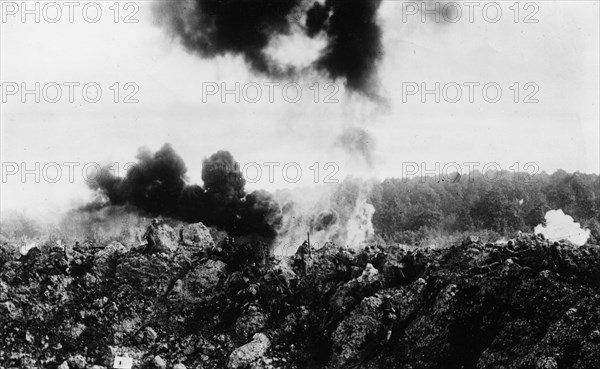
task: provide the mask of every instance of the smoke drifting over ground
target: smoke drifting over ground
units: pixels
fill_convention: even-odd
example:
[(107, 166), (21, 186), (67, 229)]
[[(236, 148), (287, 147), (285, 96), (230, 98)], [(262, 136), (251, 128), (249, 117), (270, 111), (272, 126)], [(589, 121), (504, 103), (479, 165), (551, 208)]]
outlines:
[(202, 173), (204, 186), (187, 184), (187, 168), (183, 160), (170, 145), (166, 144), (155, 153), (141, 149), (137, 156), (138, 162), (128, 170), (124, 178), (115, 177), (110, 171), (103, 170), (101, 176), (90, 186), (99, 193), (101, 199), (97, 202), (89, 205), (81, 210), (93, 210), (110, 205), (117, 206), (128, 205), (144, 214), (170, 217), (188, 222), (200, 222), (226, 230), (232, 234), (256, 234), (267, 237), (275, 236), (274, 228), (277, 224), (278, 207), (269, 194), (263, 191), (245, 192), (245, 181), (240, 170), (240, 166), (228, 151), (219, 151), (203, 161)]
[[(265, 191), (244, 192), (245, 181), (239, 165), (228, 151), (219, 151), (203, 161), (202, 173), (203, 186), (188, 184), (186, 176), (187, 168), (183, 160), (167, 143), (155, 153), (141, 149), (137, 156), (138, 162), (128, 170), (124, 178), (115, 177), (110, 171), (102, 171), (102, 175), (91, 186), (99, 194), (99, 200), (80, 209), (79, 213), (97, 223), (107, 214), (119, 214), (120, 218), (134, 211), (145, 216), (161, 216), (191, 222), (199, 222), (225, 230), (234, 235), (258, 235), (276, 240), (277, 253), (294, 252), (299, 244), (305, 240), (308, 232), (314, 244), (321, 246), (327, 242), (358, 247), (374, 235), (372, 220), (374, 207), (366, 201), (372, 184), (363, 180), (348, 178), (339, 184), (306, 189), (278, 191), (274, 196)], [(81, 216), (74, 218), (72, 213), (71, 218), (81, 223)]]
[(180, 0), (176, 1), (161, 2), (155, 8), (158, 21), (169, 29), (187, 50), (208, 58), (230, 54), (241, 56), (254, 72), (277, 78), (291, 77), (303, 72), (296, 67), (277, 62), (266, 52), (271, 42), (281, 36), (289, 35), (293, 32), (300, 32), (310, 38), (322, 37), (326, 39), (326, 45), (319, 56), (307, 69), (318, 70), (333, 80), (344, 79), (349, 90), (373, 96), (376, 88), (375, 69), (382, 55), (381, 30), (376, 19), (381, 0), (326, 0), (322, 2), (311, 0)]
[(377, 11), (382, 0), (326, 0), (324, 5), (316, 1), (307, 14), (307, 28), (310, 35), (318, 34), (324, 31), (330, 41), (323, 54), (316, 63), (317, 68), (323, 70), (333, 79), (340, 77), (346, 78), (348, 89), (372, 93), (373, 76), (377, 61), (382, 57), (381, 29), (376, 22)]

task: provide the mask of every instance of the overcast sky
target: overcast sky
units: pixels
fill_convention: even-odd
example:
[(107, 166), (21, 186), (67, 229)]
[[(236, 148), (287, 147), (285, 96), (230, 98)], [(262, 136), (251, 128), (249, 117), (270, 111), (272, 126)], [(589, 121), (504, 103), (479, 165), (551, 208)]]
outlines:
[[(284, 97), (282, 85), (273, 87), (273, 102), (268, 102), (268, 78), (253, 75), (239, 57), (228, 57), (206, 60), (188, 53), (153, 21), (150, 2), (122, 3), (116, 16), (112, 2), (101, 2), (102, 14), (97, 24), (84, 19), (81, 6), (74, 9), (72, 24), (69, 20), (68, 8), (61, 6), (63, 13), (57, 23), (47, 22), (56, 17), (55, 9), (41, 7), (39, 23), (29, 14), (23, 23), (20, 12), (13, 16), (2, 0), (1, 59), (2, 104), (1, 121), (1, 151), (3, 167), (1, 210), (18, 209), (34, 214), (60, 211), (86, 200), (90, 194), (81, 175), (85, 163), (114, 163), (121, 171), (143, 145), (155, 151), (168, 141), (188, 164), (190, 182), (200, 182), (201, 160), (220, 149), (229, 150), (253, 178), (256, 173), (248, 163), (259, 163), (264, 175), (248, 187), (274, 189), (314, 183), (315, 162), (319, 163), (319, 183), (328, 174), (339, 181), (349, 174), (381, 178), (404, 176), (411, 163), (425, 162), (429, 170), (452, 163), (479, 163), (479, 169), (492, 162), (509, 171), (531, 162), (541, 171), (561, 170), (599, 173), (599, 14), (598, 1), (542, 1), (516, 14), (511, 2), (502, 2), (502, 15), (493, 23), (495, 8), (488, 8), (487, 20), (482, 9), (485, 2), (474, 8), (472, 23), (465, 6), (461, 19), (454, 23), (423, 19), (402, 1), (384, 1), (379, 13), (383, 32), (384, 55), (378, 70), (382, 102), (346, 93), (342, 81), (337, 81), (338, 91), (315, 73), (306, 74), (298, 81), (303, 97), (296, 103), (284, 100), (294, 98), (294, 88)], [(346, 126), (362, 127), (374, 137), (374, 163), (370, 167), (360, 156), (347, 153), (336, 146), (336, 137)], [(299, 64), (308, 63), (315, 56), (320, 44), (292, 36), (273, 45), (273, 57)], [(231, 94), (222, 102), (220, 93), (203, 97), (203, 88), (225, 85), (233, 90), (236, 81), (244, 86), (260, 86), (264, 97), (255, 104), (242, 98), (238, 104)], [(287, 163), (297, 163), (303, 172), (298, 184), (286, 181), (280, 170)], [(98, 102), (92, 104), (82, 97), (82, 85), (95, 82), (103, 92)], [(31, 170), (40, 162), (40, 184), (31, 173), (22, 180), (21, 167), (16, 174), (11, 163), (24, 164)], [(39, 104), (33, 95), (11, 94), (14, 86), (33, 89), (37, 81), (42, 88)], [(440, 83), (440, 102), (436, 104), (434, 95), (408, 94), (415, 86), (433, 89)], [(59, 163), (63, 176), (55, 183), (50, 183), (56, 174), (48, 163)], [(266, 162), (280, 162), (270, 184)], [(79, 163), (70, 184), (68, 162)], [(55, 98), (56, 84), (61, 86), (62, 97), (55, 104), (48, 101)], [(72, 103), (65, 82), (76, 82)], [(462, 97), (454, 104), (456, 85), (461, 87)], [(245, 91), (253, 99), (256, 89), (250, 87)], [(498, 86), (503, 94), (492, 104)], [(324, 102), (330, 92), (337, 103)], [(94, 8), (87, 7), (89, 18), (95, 17)], [(93, 99), (96, 91), (88, 89), (87, 99)], [(473, 86), (473, 102), (469, 101), (469, 85)], [(122, 102), (129, 94), (137, 103)], [(127, 15), (138, 23), (124, 23)], [(318, 82), (319, 96), (315, 96), (314, 82)], [(485, 97), (482, 86), (490, 84)], [(115, 103), (115, 89), (121, 93)]]

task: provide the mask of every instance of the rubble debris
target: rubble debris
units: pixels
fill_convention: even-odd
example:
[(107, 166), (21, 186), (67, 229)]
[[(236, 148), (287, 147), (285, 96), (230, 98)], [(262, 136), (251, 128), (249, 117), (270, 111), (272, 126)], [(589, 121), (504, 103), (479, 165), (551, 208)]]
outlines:
[(234, 350), (229, 357), (228, 368), (233, 369), (246, 367), (263, 356), (266, 352), (270, 345), (270, 340), (264, 333), (257, 333), (253, 336), (252, 341)]
[[(53, 244), (41, 244), (20, 259), (8, 250), (0, 275), (0, 367), (110, 368), (116, 356), (133, 358), (134, 368), (287, 368), (470, 367), (487, 368), (597, 368), (600, 351), (600, 247), (592, 245), (576, 246), (563, 241), (551, 242), (538, 235), (521, 233), (507, 243), (485, 243), (473, 237), (441, 249), (408, 249), (394, 245), (380, 245), (355, 251), (330, 245), (311, 251), (307, 274), (293, 272), (293, 258), (265, 258), (262, 266), (254, 256), (252, 241), (228, 238), (225, 253), (217, 251), (208, 229), (201, 224), (158, 226), (159, 241), (168, 246), (168, 252), (145, 254), (136, 251), (136, 245), (110, 243), (74, 248), (67, 259)], [(383, 297), (389, 296), (396, 319), (384, 318)]]

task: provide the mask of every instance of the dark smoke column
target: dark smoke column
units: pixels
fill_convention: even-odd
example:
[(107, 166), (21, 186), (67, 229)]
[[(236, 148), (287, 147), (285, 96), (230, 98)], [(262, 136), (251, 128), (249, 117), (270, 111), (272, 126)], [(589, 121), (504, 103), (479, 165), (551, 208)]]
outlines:
[(278, 222), (279, 208), (277, 204), (269, 193), (265, 191), (257, 191), (247, 194), (244, 189), (245, 183), (240, 166), (228, 151), (218, 151), (203, 162), (202, 178), (205, 192), (204, 197), (205, 201), (203, 208), (207, 211), (200, 217), (210, 224), (217, 224), (234, 234), (257, 234), (267, 237), (274, 237), (276, 233), (274, 229)]

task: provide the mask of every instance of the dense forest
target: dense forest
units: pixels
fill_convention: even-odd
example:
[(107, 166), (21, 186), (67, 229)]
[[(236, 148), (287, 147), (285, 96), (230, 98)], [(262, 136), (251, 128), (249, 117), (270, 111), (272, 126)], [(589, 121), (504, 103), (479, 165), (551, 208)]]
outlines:
[(594, 243), (600, 240), (600, 177), (595, 174), (570, 173), (560, 170), (550, 175), (545, 172), (531, 176), (525, 173), (516, 173), (507, 171), (482, 174), (476, 171), (462, 177), (456, 175), (450, 176), (451, 180), (437, 180), (433, 177), (416, 177), (408, 179), (386, 179), (373, 187), (370, 199), (376, 210), (373, 219), (375, 229), (385, 240), (404, 243), (415, 243), (433, 233), (447, 235), (460, 232), (488, 230), (503, 236), (519, 230), (532, 232), (535, 226), (544, 222), (544, 216), (547, 211), (553, 209), (561, 209), (591, 231)]

